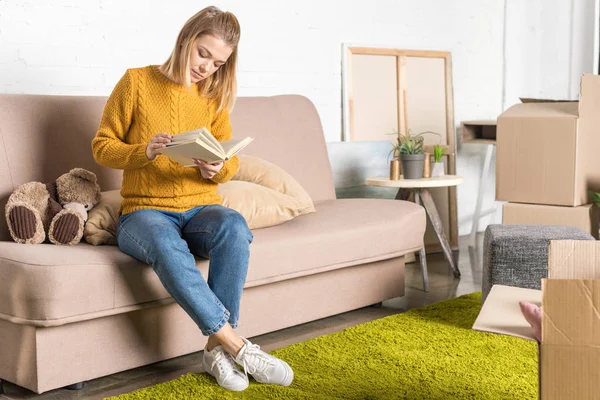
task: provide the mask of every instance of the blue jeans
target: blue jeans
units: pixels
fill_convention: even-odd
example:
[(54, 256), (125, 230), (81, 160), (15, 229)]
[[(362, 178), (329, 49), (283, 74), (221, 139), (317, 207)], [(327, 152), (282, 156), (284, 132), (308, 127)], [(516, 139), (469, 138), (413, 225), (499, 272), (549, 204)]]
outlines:
[[(246, 279), (249, 257), (249, 249), (253, 236), (243, 216), (236, 211), (219, 205), (205, 205), (181, 213), (149, 209), (138, 210), (120, 217), (117, 232), (118, 247), (125, 253), (152, 266), (166, 290), (191, 317), (205, 336), (216, 334), (228, 321), (233, 328), (237, 327), (242, 290)], [(196, 266), (194, 255), (210, 259), (208, 281), (205, 280)]]

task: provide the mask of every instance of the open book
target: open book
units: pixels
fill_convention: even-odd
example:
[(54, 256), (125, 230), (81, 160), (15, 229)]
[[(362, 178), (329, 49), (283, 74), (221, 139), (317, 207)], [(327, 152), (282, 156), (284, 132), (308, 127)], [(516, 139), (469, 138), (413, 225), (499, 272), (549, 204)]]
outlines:
[(251, 136), (244, 139), (236, 139), (220, 142), (205, 128), (201, 128), (172, 136), (172, 141), (164, 148), (160, 152), (173, 160), (186, 167), (191, 167), (196, 165), (192, 159), (199, 159), (211, 164), (228, 160), (254, 140)]

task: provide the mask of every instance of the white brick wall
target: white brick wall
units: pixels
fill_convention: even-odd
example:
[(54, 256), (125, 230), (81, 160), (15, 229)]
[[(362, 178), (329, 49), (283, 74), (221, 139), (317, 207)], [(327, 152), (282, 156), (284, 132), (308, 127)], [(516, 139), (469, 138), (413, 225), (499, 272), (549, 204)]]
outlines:
[[(453, 52), (456, 121), (467, 118), (492, 117), (501, 110), (503, 0), (466, 0), (450, 2), (441, 0), (384, 1), (375, 0), (368, 5), (363, 1), (304, 0), (300, 1), (231, 1), (216, 2), (221, 8), (233, 11), (242, 24), (239, 71), (240, 95), (266, 95), (284, 93), (299, 93), (308, 96), (316, 105), (322, 117), (326, 138), (330, 141), (339, 140), (341, 133), (341, 61), (342, 43), (381, 45), (404, 48), (422, 48), (448, 50)], [(162, 62), (170, 52), (178, 31), (186, 19), (206, 4), (190, 1), (167, 2), (154, 0), (143, 2), (108, 0), (54, 0), (40, 1), (0, 0), (0, 90), (7, 93), (108, 94), (126, 68)]]
[[(242, 96), (299, 93), (311, 98), (319, 111), (327, 141), (338, 141), (341, 137), (341, 59), (342, 43), (347, 43), (419, 49), (450, 50), (453, 57), (455, 120), (457, 124), (466, 119), (494, 118), (520, 95), (564, 96), (573, 94), (574, 77), (589, 67), (583, 51), (594, 39), (588, 37), (588, 14), (593, 15), (594, 0), (374, 0), (370, 2), (355, 0), (250, 1), (227, 0), (213, 3), (236, 14), (242, 26), (239, 71), (239, 92)], [(185, 20), (208, 3), (186, 0), (168, 1), (148, 0), (144, 2), (116, 0), (0, 0), (0, 92), (81, 95), (107, 95), (127, 68), (161, 63), (169, 55), (178, 32)], [(467, 234), (470, 228), (470, 215), (474, 207), (481, 151), (475, 146), (462, 146), (459, 153), (457, 169), (467, 180), (458, 190), (460, 234)], [(493, 203), (493, 191), (485, 201)]]
[(530, 97), (564, 99), (578, 99), (581, 73), (593, 72), (594, 61), (595, 25), (595, 9), (597, 0), (507, 0), (507, 18), (505, 62), (506, 66), (505, 108), (519, 101), (519, 97)]

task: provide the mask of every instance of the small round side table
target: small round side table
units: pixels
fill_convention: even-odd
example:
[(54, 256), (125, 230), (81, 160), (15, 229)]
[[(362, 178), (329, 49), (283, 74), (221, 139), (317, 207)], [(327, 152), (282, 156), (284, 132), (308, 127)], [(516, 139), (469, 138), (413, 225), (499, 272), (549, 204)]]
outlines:
[[(443, 225), (432, 197), (429, 188), (455, 186), (461, 184), (464, 180), (463, 176), (451, 175), (444, 175), (446, 176), (416, 179), (405, 179), (401, 177), (399, 180), (390, 180), (389, 177), (371, 177), (366, 179), (366, 184), (370, 186), (391, 187), (399, 189), (395, 199), (402, 200), (408, 200), (411, 194), (414, 194), (414, 199), (415, 203), (423, 206), (429, 218), (439, 240), (446, 258), (453, 273), (456, 278), (460, 278), (460, 272), (453, 258), (449, 241), (443, 229)], [(425, 292), (429, 291), (429, 286), (427, 270), (425, 246), (419, 251), (419, 257), (421, 266), (424, 288)]]

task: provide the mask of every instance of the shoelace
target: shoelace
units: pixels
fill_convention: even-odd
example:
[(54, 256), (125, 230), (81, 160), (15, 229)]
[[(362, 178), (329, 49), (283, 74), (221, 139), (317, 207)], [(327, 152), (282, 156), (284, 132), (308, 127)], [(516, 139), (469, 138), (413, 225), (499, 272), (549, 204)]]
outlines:
[(223, 351), (216, 352), (215, 359), (210, 366), (212, 370), (216, 364), (217, 365), (222, 375), (223, 382), (228, 376), (231, 372), (235, 372), (237, 368), (236, 363), (230, 355)]
[(247, 373), (254, 374), (258, 372), (268, 381), (269, 380), (266, 371), (267, 368), (275, 365), (272, 359), (270, 359), (269, 355), (265, 353), (260, 350), (260, 346), (256, 344), (251, 344), (246, 347), (242, 362), (244, 370), (247, 377)]

